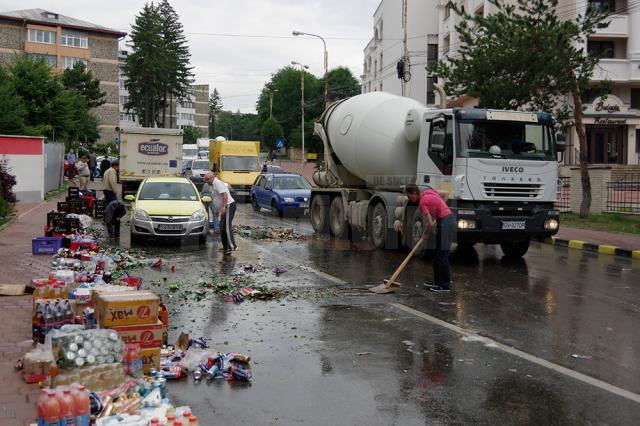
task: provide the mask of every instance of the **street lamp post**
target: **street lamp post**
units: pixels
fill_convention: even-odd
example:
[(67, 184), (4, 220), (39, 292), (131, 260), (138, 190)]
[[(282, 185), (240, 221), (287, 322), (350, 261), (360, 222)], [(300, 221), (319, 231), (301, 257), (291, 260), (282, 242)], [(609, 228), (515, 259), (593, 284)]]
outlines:
[(272, 114), (273, 100), (273, 96), (274, 92), (278, 92), (278, 89), (275, 89), (270, 91), (270, 119), (272, 118)]
[(301, 77), (301, 134), (302, 156), (302, 165), (304, 168), (305, 158), (305, 140), (304, 117), (304, 76), (305, 72), (304, 70), (309, 68), (308, 66), (298, 62), (292, 60), (291, 64), (295, 66), (296, 65), (300, 65)]
[(303, 35), (314, 37), (319, 39), (323, 42), (324, 50), (324, 88), (323, 92), (324, 98), (324, 102), (325, 108), (327, 104), (328, 90), (328, 53), (326, 45), (326, 42), (324, 38), (318, 35), (294, 30), (291, 35), (298, 36), (305, 36)]

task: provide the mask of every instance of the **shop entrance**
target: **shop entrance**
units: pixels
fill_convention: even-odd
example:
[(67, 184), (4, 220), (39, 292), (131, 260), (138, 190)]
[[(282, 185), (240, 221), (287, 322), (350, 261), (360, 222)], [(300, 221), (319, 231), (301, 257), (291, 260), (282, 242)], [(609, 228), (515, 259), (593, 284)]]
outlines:
[(604, 127), (588, 126), (586, 128), (586, 134), (588, 153), (588, 159), (590, 164), (623, 164), (623, 143), (624, 127), (620, 126)]

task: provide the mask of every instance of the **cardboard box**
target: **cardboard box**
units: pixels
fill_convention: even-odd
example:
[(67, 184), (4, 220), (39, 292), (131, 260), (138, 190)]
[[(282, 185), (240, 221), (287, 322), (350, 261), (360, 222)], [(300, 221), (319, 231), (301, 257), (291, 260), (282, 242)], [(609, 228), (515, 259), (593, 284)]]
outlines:
[(159, 347), (157, 348), (153, 348), (145, 349), (141, 350), (142, 369), (146, 374), (153, 368), (159, 371), (160, 365), (160, 358), (161, 348)]
[(98, 322), (103, 328), (110, 328), (119, 326), (149, 324), (155, 324), (158, 320), (158, 312), (160, 300), (156, 294), (146, 291), (126, 291), (117, 293), (97, 293), (96, 301), (96, 314)]
[(145, 349), (158, 348), (162, 346), (162, 339), (165, 328), (163, 323), (158, 320), (155, 324), (143, 325), (136, 325), (113, 327), (110, 329), (116, 331), (125, 344), (130, 343), (136, 343), (140, 345), (141, 349)]

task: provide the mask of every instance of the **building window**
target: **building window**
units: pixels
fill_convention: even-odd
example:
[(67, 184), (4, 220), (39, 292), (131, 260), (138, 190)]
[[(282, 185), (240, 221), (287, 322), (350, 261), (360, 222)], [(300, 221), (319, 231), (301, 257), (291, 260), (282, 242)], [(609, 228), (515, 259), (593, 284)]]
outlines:
[(86, 66), (87, 66), (87, 62), (86, 60), (81, 58), (69, 57), (63, 56), (62, 59), (62, 68), (66, 69), (69, 68), (73, 68), (76, 63), (82, 63)]
[(383, 70), (383, 53), (380, 53), (380, 57), (379, 70), (381, 73)]
[(444, 37), (443, 44), (443, 53), (445, 54), (449, 53), (450, 47), (450, 36), (448, 35)]
[(633, 109), (639, 109), (640, 111), (640, 88), (631, 88), (631, 100), (630, 107)]
[(590, 104), (594, 102), (598, 98), (610, 94), (610, 90), (606, 90), (602, 88), (598, 87), (592, 87), (588, 89), (581, 92), (581, 97), (583, 104)]
[(377, 60), (375, 60), (374, 63), (374, 78), (377, 77), (377, 73), (378, 69)]
[(427, 93), (426, 100), (428, 105), (431, 104), (435, 104), (435, 93), (434, 88), (435, 78), (433, 77), (428, 77), (427, 80)]
[(588, 53), (594, 56), (601, 58), (614, 58), (615, 51), (614, 48), (614, 41), (607, 41), (589, 40), (587, 47)]
[(445, 14), (444, 18), (445, 20), (449, 18), (451, 14), (451, 8), (449, 4), (448, 3), (445, 7)]
[(383, 91), (383, 83), (381, 82), (379, 87), (379, 91)]
[(52, 31), (48, 31), (36, 29), (29, 29), (28, 34), (28, 41), (30, 42), (48, 44), (56, 44), (56, 33)]
[(120, 114), (119, 112), (119, 117), (120, 121), (124, 121), (135, 122), (135, 115), (121, 112)]
[(589, 0), (588, 5), (588, 9), (597, 10), (607, 10), (610, 12), (614, 12), (615, 10), (615, 0)]
[(119, 88), (123, 90), (127, 89), (126, 88), (125, 85), (126, 79), (121, 76), (119, 79)]
[(438, 44), (428, 44), (427, 47), (427, 63), (430, 64), (437, 61), (438, 59)]
[(119, 96), (119, 101), (120, 105), (125, 105), (127, 104), (129, 100), (129, 96), (121, 96), (123, 95)]
[(194, 108), (194, 104), (193, 101), (189, 100), (180, 100), (177, 102), (177, 106), (184, 108), (192, 109)]
[(77, 32), (73, 31), (63, 30), (61, 37), (61, 45), (70, 47), (83, 48), (88, 48), (88, 37), (86, 33)]
[(33, 60), (38, 60), (43, 59), (48, 66), (52, 67), (56, 67), (57, 63), (57, 56), (53, 55), (40, 54), (31, 53), (27, 56)]

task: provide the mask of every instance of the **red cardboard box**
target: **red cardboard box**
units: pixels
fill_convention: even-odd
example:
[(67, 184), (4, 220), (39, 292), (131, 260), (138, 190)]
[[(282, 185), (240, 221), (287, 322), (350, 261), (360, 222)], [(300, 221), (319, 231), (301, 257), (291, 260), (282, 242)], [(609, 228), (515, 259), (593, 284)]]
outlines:
[(152, 292), (144, 291), (124, 291), (116, 293), (97, 293), (96, 301), (96, 313), (99, 324), (104, 328), (110, 328), (129, 325), (156, 324), (158, 320), (159, 297)]
[(130, 343), (136, 343), (140, 345), (141, 349), (145, 349), (158, 348), (162, 346), (162, 340), (164, 329), (164, 324), (158, 320), (156, 324), (144, 325), (136, 325), (111, 327), (112, 330), (116, 331), (125, 344)]
[(149, 373), (152, 368), (159, 370), (160, 366), (160, 360), (161, 348), (157, 348), (143, 349), (141, 351), (142, 369), (145, 373)]

